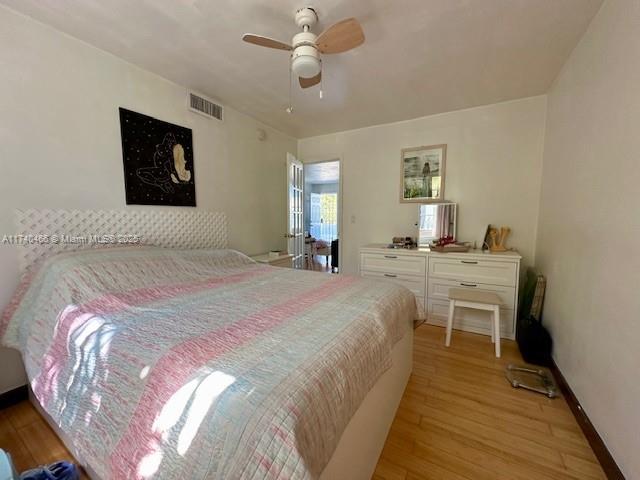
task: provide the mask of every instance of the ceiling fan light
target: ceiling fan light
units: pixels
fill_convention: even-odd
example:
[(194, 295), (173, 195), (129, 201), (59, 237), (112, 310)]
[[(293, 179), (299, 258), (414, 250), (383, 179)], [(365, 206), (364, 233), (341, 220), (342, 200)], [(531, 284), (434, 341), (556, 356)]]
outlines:
[(321, 69), (321, 64), (318, 51), (313, 42), (316, 36), (308, 32), (304, 32), (294, 36), (293, 43), (295, 47), (293, 52), (291, 69), (296, 76), (304, 78), (311, 78), (317, 75)]
[(309, 55), (301, 55), (294, 58), (292, 62), (292, 69), (295, 75), (299, 77), (306, 78), (311, 78), (315, 76), (319, 73), (321, 68), (319, 59), (313, 56)]

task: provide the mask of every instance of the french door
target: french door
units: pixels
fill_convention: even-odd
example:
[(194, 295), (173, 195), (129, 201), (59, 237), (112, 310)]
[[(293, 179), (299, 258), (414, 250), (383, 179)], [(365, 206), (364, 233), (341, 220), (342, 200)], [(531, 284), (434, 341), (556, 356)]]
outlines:
[(285, 236), (288, 240), (288, 253), (293, 255), (293, 267), (297, 269), (304, 269), (304, 251), (303, 212), (304, 191), (303, 164), (292, 155), (287, 153), (287, 183), (288, 187), (287, 198), (287, 232)]

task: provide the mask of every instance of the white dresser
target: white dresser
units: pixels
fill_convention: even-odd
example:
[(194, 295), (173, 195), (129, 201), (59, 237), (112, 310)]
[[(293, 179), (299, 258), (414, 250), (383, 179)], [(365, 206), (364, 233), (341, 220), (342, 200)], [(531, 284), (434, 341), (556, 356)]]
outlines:
[[(445, 326), (449, 309), (448, 294), (449, 288), (477, 289), (494, 292), (499, 295), (503, 302), (501, 309), (501, 336), (507, 338), (515, 338), (515, 322), (517, 309), (520, 262), (521, 256), (515, 251), (499, 253), (484, 253), (478, 249), (463, 253), (439, 253), (424, 249), (405, 250), (401, 249), (389, 249), (379, 243), (360, 248), (360, 273), (363, 277), (380, 279), (399, 283), (410, 289), (424, 306), (428, 316), (427, 323)], [(456, 310), (454, 328), (487, 335), (492, 334), (489, 313), (461, 308)]]

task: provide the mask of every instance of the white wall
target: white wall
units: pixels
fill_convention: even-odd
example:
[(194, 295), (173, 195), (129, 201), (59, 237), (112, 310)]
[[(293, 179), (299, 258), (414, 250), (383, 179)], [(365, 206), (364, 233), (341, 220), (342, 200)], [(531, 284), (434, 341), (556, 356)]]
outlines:
[[(12, 212), (16, 208), (122, 209), (126, 208), (118, 111), (121, 106), (193, 129), (196, 190), (198, 208), (226, 212), (229, 220), (231, 246), (251, 254), (285, 247), (283, 237), (286, 227), (285, 152), (296, 153), (297, 141), (227, 107), (223, 124), (189, 112), (186, 108), (186, 89), (21, 15), (0, 7), (0, 177), (0, 235), (14, 233)], [(12, 247), (0, 245), (0, 309), (4, 306), (18, 280), (16, 255)], [(24, 382), (18, 356), (3, 348), (0, 352), (0, 393)], [(257, 128), (264, 128), (269, 136), (265, 142), (257, 141)]]
[(458, 239), (482, 242), (487, 224), (508, 225), (513, 229), (507, 245), (517, 248), (523, 256), (525, 265), (533, 264), (540, 184), (546, 103), (544, 96), (525, 99), (333, 134), (302, 139), (298, 143), (298, 153), (303, 162), (341, 157), (343, 181), (343, 221), (341, 270), (347, 273), (357, 273), (359, 247), (370, 242), (390, 242), (393, 236), (417, 235), (416, 227), (418, 208), (417, 204), (402, 204), (399, 200), (400, 176), (400, 153), (402, 148), (445, 143), (447, 150), (445, 197), (458, 203)]
[(637, 380), (640, 363), (640, 263), (638, 244), (640, 237), (640, 3), (636, 0), (610, 0), (605, 3), (564, 67), (549, 94), (537, 254), (537, 263), (548, 279), (544, 318), (554, 337), (554, 357), (565, 377), (627, 478), (640, 478), (640, 384)]

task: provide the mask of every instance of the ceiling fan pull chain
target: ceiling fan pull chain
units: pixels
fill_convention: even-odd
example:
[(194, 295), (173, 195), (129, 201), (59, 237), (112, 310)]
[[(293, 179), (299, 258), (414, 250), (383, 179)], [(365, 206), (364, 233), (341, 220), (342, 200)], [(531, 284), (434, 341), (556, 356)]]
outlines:
[(292, 99), (292, 83), (293, 79), (292, 64), (292, 57), (290, 57), (289, 66), (289, 104), (285, 111), (290, 114), (294, 113), (293, 112)]
[[(324, 77), (320, 76), (320, 82), (319, 97), (322, 101), (323, 97), (323, 78)], [(322, 60), (320, 60), (321, 72), (322, 70)]]

